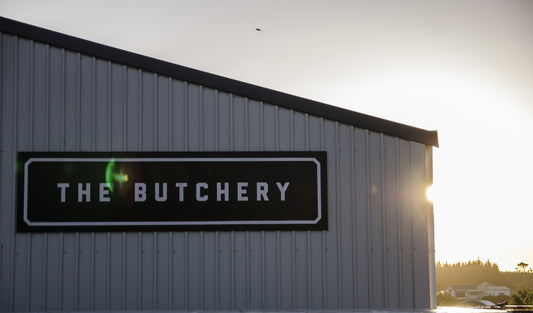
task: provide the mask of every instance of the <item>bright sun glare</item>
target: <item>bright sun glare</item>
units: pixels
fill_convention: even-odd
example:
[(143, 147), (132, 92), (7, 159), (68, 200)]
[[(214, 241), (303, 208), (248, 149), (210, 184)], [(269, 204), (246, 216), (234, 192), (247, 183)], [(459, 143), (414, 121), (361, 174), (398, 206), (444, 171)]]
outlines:
[(435, 187), (436, 186), (432, 185), (428, 187), (427, 186), (426, 192), (426, 196), (429, 201), (433, 203), (435, 199)]

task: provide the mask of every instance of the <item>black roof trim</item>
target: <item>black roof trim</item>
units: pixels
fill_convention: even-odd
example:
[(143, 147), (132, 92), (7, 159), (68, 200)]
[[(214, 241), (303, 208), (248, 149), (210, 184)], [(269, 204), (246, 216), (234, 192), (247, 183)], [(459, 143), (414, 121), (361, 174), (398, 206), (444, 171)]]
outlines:
[(0, 31), (84, 54), (167, 76), (242, 96), (317, 116), (377, 132), (433, 146), (438, 147), (438, 136), (437, 131), (430, 131), (352, 111), (315, 101), (295, 96), (250, 84), (171, 63), (78, 38), (27, 24), (2, 17), (0, 17)]

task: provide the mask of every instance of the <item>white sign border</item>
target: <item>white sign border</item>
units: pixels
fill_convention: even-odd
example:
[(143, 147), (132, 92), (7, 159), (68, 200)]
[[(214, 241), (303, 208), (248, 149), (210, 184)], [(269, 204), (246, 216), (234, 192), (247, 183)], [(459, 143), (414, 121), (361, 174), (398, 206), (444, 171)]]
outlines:
[[(29, 158), (24, 165), (24, 188), (23, 211), (23, 221), (30, 227), (60, 227), (81, 226), (85, 227), (90, 226), (105, 226), (109, 227), (118, 226), (223, 226), (262, 225), (316, 225), (322, 220), (321, 165), (319, 161), (313, 157), (210, 157), (188, 158), (159, 158), (155, 157), (143, 158), (115, 158), (111, 157), (101, 158), (46, 158), (39, 157), (35, 158)], [(120, 162), (303, 162), (312, 162), (316, 164), (317, 184), (317, 217), (313, 220), (255, 220), (233, 221), (137, 221), (133, 222), (129, 221), (97, 222), (33, 222), (28, 219), (28, 173), (30, 164), (34, 162), (109, 162), (113, 160)]]

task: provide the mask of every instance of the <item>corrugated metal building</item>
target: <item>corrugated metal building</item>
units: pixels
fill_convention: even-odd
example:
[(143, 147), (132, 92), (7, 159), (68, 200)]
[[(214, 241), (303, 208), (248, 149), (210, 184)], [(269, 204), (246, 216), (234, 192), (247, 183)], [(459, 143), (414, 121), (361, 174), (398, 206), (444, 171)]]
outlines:
[[(0, 311), (194, 310), (252, 310), (407, 308), (431, 308), (435, 306), (434, 240), (432, 204), (425, 199), (425, 190), (432, 182), (432, 148), (438, 145), (436, 132), (423, 130), (266, 89), (101, 45), (6, 19), (0, 18), (0, 64), (1, 128), (0, 145)], [(21, 151), (62, 152), (181, 151), (325, 151), (327, 155), (327, 230), (230, 230), (194, 231), (182, 230), (144, 231), (17, 232), (17, 153)]]

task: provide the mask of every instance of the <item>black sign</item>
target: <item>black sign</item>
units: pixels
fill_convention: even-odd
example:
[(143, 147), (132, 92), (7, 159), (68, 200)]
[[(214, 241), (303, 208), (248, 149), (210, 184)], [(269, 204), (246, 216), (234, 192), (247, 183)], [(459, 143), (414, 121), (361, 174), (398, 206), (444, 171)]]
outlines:
[(301, 229), (320, 230), (327, 229), (326, 152), (241, 152), (173, 153), (123, 152), (115, 153), (31, 152), (18, 152), (18, 231), (82, 231), (115, 230), (194, 230)]

